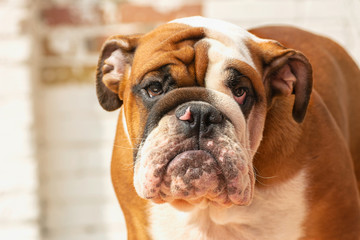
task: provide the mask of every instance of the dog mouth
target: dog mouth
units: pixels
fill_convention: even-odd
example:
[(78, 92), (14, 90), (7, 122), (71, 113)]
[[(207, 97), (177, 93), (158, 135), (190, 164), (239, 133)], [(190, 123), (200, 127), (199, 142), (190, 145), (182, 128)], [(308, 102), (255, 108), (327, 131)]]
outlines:
[(191, 139), (178, 137), (176, 139), (156, 138), (157, 139), (164, 139), (153, 142), (148, 146), (143, 146), (143, 156), (139, 158), (135, 166), (135, 173), (134, 180), (135, 188), (140, 197), (151, 200), (156, 203), (171, 202), (178, 200), (183, 200), (193, 205), (206, 201), (215, 205), (223, 207), (227, 207), (234, 204), (239, 205), (247, 205), (251, 203), (254, 181), (252, 167), (251, 163), (244, 152), (236, 142), (225, 136), (202, 140), (198, 149), (194, 148), (194, 141)]

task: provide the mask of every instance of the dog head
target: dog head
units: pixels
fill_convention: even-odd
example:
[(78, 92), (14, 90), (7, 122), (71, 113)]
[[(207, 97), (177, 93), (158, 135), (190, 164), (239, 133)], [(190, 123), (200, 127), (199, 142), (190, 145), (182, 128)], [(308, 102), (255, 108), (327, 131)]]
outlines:
[(114, 36), (105, 41), (99, 60), (97, 72), (97, 93), (99, 101), (103, 108), (110, 111), (122, 107), (124, 128), (132, 145), (137, 150), (133, 152), (134, 160), (134, 186), (139, 196), (157, 203), (168, 202), (177, 207), (191, 206), (205, 202), (221, 206), (246, 205), (251, 203), (255, 185), (253, 165), (253, 159), (262, 139), (266, 116), (277, 98), (285, 98), (291, 101), (293, 119), (299, 123), (304, 119), (312, 87), (312, 72), (310, 64), (303, 54), (295, 50), (286, 48), (272, 40), (261, 39), (234, 25), (226, 22), (198, 17), (192, 17), (177, 20), (167, 23), (144, 35)]

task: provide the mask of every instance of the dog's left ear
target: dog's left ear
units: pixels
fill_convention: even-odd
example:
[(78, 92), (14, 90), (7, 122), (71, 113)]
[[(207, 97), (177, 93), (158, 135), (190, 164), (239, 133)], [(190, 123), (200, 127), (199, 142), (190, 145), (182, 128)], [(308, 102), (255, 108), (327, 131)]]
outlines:
[(98, 99), (100, 104), (105, 110), (110, 111), (118, 109), (122, 104), (122, 100), (119, 95), (119, 87), (121, 82), (130, 69), (135, 51), (138, 44), (138, 41), (141, 35), (131, 35), (127, 36), (112, 36), (105, 42), (102, 48), (97, 67), (96, 80), (96, 90)]
[(276, 96), (288, 96), (295, 93), (295, 99), (292, 112), (292, 116), (296, 122), (301, 123), (305, 116), (312, 89), (312, 68), (307, 58), (300, 52), (292, 49), (288, 49), (276, 43), (270, 43), (274, 46), (269, 49), (264, 57), (264, 61), (265, 65), (263, 79), (265, 85), (270, 86), (270, 95), (269, 100)]

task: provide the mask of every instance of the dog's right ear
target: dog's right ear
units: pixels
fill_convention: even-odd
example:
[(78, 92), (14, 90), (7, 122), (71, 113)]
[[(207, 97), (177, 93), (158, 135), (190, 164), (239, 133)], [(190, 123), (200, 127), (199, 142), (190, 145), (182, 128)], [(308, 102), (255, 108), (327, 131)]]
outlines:
[(118, 35), (109, 38), (103, 45), (98, 62), (96, 76), (96, 90), (98, 99), (100, 104), (105, 110), (110, 111), (118, 109), (122, 104), (122, 100), (119, 94), (119, 87), (121, 82), (128, 73), (132, 63), (133, 57), (141, 35), (118, 36)]

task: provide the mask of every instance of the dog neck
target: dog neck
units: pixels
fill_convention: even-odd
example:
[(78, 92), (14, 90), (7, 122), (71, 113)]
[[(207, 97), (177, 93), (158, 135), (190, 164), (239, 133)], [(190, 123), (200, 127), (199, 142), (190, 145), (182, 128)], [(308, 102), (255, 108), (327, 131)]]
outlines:
[[(307, 208), (305, 200), (306, 178), (306, 171), (301, 171), (295, 177), (280, 185), (263, 187), (255, 190), (255, 195), (252, 203), (248, 206), (233, 206), (229, 208), (220, 208), (212, 206), (199, 206), (188, 212), (182, 212), (174, 208), (169, 204), (153, 204), (150, 211), (150, 233), (154, 239), (202, 239), (206, 240), (215, 239), (269, 239), (273, 240), (282, 239), (297, 239), (302, 236), (302, 223), (305, 217)], [(273, 231), (281, 227), (282, 231)]]

